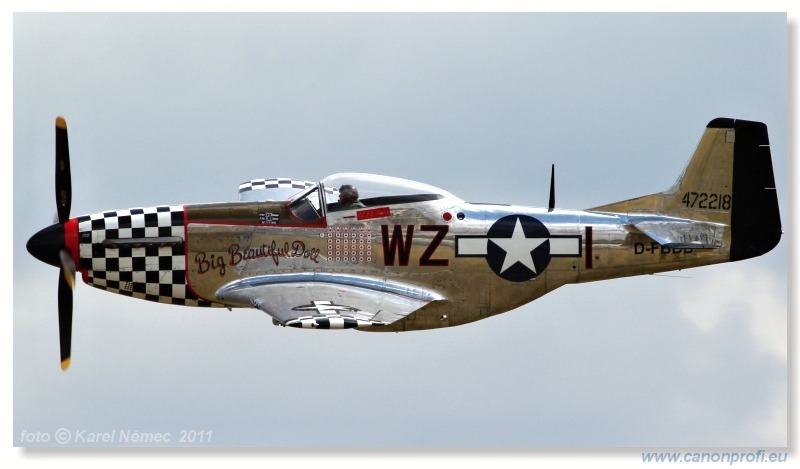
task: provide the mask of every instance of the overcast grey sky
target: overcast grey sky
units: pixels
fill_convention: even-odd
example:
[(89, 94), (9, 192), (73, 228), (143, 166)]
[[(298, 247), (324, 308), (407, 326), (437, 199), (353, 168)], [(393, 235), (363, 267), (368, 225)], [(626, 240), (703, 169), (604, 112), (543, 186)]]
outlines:
[(23, 246), (30, 235), (53, 221), (53, 124), (56, 114), (68, 118), (73, 181), (72, 215), (139, 206), (235, 200), (238, 184), (248, 179), (277, 176), (316, 180), (337, 172), (369, 172), (408, 178), (441, 187), (466, 200), (542, 206), (547, 203), (550, 163), (556, 163), (556, 205), (579, 209), (664, 190), (677, 178), (711, 118), (730, 117), (767, 122), (784, 227), (789, 227), (787, 160), (787, 23), (785, 14), (15, 14), (14, 19), (13, 313), (14, 443), (26, 432), (139, 430), (145, 432), (213, 431), (212, 445), (278, 448), (534, 448), (759, 447), (787, 445), (787, 311), (788, 233), (774, 251), (754, 260), (680, 272), (680, 277), (650, 276), (565, 287), (512, 312), (461, 327), (403, 334), (298, 331), (274, 327), (269, 317), (257, 310), (203, 310), (156, 304), (114, 295), (79, 284), (76, 288), (72, 367), (66, 375), (59, 370), (56, 304), (57, 270), (30, 258)]

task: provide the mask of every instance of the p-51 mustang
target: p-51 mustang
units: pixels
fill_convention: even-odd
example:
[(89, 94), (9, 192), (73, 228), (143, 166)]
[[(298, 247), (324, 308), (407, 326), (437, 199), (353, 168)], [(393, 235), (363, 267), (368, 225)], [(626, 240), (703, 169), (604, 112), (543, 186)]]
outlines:
[(126, 296), (169, 304), (203, 307), (254, 307), (270, 315), (276, 325), (323, 329), (354, 328), (373, 331), (408, 331), (461, 325), (512, 310), (566, 284), (655, 273), (745, 259), (765, 254), (778, 244), (782, 233), (766, 125), (758, 122), (720, 118), (710, 121), (687, 167), (674, 185), (666, 191), (580, 211), (555, 209), (552, 176), (549, 208), (467, 203), (436, 187), (396, 178), (363, 174), (336, 174), (316, 183), (283, 179), (256, 179), (240, 185), (238, 202), (172, 205), (101, 212), (70, 218), (71, 182), (66, 122), (56, 119), (56, 197), (59, 222), (36, 233), (26, 244), (31, 255), (60, 269), (58, 296), (62, 369), (69, 367), (72, 319), (72, 292), (76, 270), (89, 285)]

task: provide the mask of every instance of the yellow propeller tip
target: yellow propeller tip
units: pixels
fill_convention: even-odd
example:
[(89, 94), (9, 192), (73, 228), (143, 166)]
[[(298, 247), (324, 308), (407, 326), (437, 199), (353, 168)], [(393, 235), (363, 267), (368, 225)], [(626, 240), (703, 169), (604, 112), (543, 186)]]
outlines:
[(62, 371), (67, 371), (68, 367), (69, 369), (71, 359), (70, 358), (66, 358), (61, 361), (61, 367)]
[(67, 282), (70, 288), (73, 290), (75, 289), (75, 277), (69, 271), (65, 271), (64, 275)]
[(56, 126), (60, 128), (66, 129), (67, 126), (64, 118), (60, 116), (59, 115), (56, 119)]

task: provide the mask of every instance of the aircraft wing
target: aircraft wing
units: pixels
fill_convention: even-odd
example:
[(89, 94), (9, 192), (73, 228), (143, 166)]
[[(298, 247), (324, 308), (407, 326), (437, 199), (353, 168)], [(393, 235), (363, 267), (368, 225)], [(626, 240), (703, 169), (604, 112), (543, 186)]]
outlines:
[(217, 299), (226, 303), (258, 308), (273, 317), (276, 322), (285, 326), (308, 328), (352, 328), (387, 325), (404, 318), (409, 314), (433, 301), (443, 299), (439, 293), (412, 285), (376, 278), (349, 274), (304, 272), (299, 273), (261, 275), (238, 280), (225, 285), (216, 292)]

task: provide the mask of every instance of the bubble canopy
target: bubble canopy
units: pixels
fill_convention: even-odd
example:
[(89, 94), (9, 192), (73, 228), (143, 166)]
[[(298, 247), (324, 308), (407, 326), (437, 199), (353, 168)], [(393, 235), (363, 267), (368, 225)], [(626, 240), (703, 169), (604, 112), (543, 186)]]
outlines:
[[(444, 199), (461, 201), (451, 194), (439, 188), (423, 183), (393, 177), (359, 173), (342, 173), (330, 176), (324, 179), (318, 184), (294, 196), (289, 202), (289, 210), (298, 218), (302, 220), (312, 222), (324, 217), (325, 212), (334, 212), (362, 208), (379, 207), (398, 204), (421, 203)], [(349, 185), (357, 188), (360, 205), (356, 207), (344, 206), (339, 202), (339, 189), (344, 185)]]
[[(351, 185), (357, 188), (360, 199), (366, 199), (383, 197), (400, 196), (437, 195), (436, 199), (446, 198), (453, 199), (458, 199), (448, 192), (434, 186), (414, 181), (394, 177), (361, 173), (342, 173), (329, 176), (321, 181), (330, 197), (330, 191), (337, 192), (342, 185)], [(336, 200), (328, 200), (332, 202)]]

